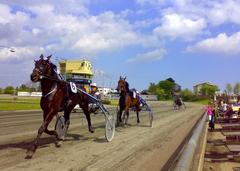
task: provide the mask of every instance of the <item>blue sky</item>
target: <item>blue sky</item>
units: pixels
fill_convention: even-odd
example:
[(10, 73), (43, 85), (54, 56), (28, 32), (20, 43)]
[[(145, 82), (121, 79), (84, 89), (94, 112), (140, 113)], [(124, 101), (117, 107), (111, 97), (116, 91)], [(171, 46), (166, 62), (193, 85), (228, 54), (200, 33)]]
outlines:
[(54, 0), (50, 1), (44, 0), (38, 0), (32, 1), (28, 0), (16, 1), (0, 0), (0, 45), (14, 47), (16, 52), (12, 53), (6, 48), (0, 48), (0, 88), (9, 85), (18, 86), (23, 83), (29, 82), (29, 76), (33, 68), (33, 60), (38, 58), (42, 54), (46, 55), (53, 54), (52, 62), (57, 62), (54, 58), (59, 57), (66, 59), (87, 59), (92, 61), (96, 74), (94, 80), (98, 85), (115, 87), (119, 76), (126, 76), (131, 88), (135, 87), (140, 90), (148, 88), (150, 82), (156, 82), (171, 77), (184, 88), (192, 89), (193, 85), (201, 82), (208, 81), (217, 84), (223, 91), (227, 83), (236, 84), (239, 80), (240, 71), (238, 66), (240, 61), (240, 1), (235, 0), (214, 0), (210, 1), (198, 0), (116, 0), (112, 1), (104, 0)]

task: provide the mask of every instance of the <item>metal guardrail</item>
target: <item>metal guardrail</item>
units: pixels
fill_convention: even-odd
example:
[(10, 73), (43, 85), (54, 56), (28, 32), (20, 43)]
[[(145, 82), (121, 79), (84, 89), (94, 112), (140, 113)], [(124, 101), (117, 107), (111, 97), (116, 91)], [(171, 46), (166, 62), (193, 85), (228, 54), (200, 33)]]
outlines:
[(164, 171), (170, 171), (174, 170), (179, 171), (189, 171), (191, 167), (192, 162), (195, 150), (197, 146), (197, 143), (201, 134), (203, 130), (204, 124), (206, 120), (206, 116), (204, 112), (202, 115), (197, 121), (191, 130), (181, 143), (162, 168), (161, 170)]
[(177, 163), (176, 168), (175, 166), (174, 170), (179, 171), (186, 171), (190, 170), (192, 163), (195, 151), (196, 151), (198, 140), (199, 142), (200, 137), (204, 127), (204, 123), (206, 122), (206, 114), (204, 114), (204, 115), (201, 120), (200, 120), (196, 126), (193, 131), (193, 134), (188, 142), (185, 147), (183, 152), (180, 157), (179, 161)]

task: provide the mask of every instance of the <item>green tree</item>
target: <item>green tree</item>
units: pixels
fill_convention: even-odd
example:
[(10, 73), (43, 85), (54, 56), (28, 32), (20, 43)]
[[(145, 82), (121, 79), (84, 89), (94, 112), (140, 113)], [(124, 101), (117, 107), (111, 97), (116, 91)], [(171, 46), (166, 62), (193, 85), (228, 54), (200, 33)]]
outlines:
[(154, 83), (150, 83), (148, 90), (148, 91), (152, 93), (156, 93), (157, 89), (157, 85)]
[(174, 89), (175, 85), (176, 84), (168, 80), (162, 80), (164, 81), (160, 81), (158, 84), (158, 87), (164, 90), (165, 99), (170, 99), (172, 97), (172, 93)]
[[(176, 84), (174, 80), (172, 78), (168, 78), (168, 79), (160, 81), (159, 82), (158, 84), (152, 83), (150, 83), (148, 90), (150, 92), (157, 95), (158, 99), (161, 100), (165, 100), (170, 99), (172, 98), (172, 94), (175, 90), (176, 92), (176, 87), (181, 87), (180, 86)], [(178, 88), (178, 92), (179, 91), (181, 90)]]
[(208, 96), (212, 96), (216, 93), (215, 92), (219, 90), (217, 86), (207, 85), (203, 85), (201, 89), (200, 90), (201, 94), (204, 95)]
[(4, 90), (4, 94), (14, 94), (14, 87), (10, 86), (7, 86)]
[(165, 100), (165, 92), (162, 88), (158, 87), (157, 87), (156, 91), (157, 99), (160, 100)]
[(208, 96), (212, 96), (215, 95), (216, 91), (220, 90), (219, 89), (217, 86), (207, 85), (203, 85), (200, 91), (202, 95)]
[(185, 89), (181, 91), (181, 95), (184, 101), (188, 101), (192, 100), (192, 99), (194, 95), (192, 91), (188, 89)]
[(30, 88), (24, 84), (22, 84), (19, 88), (18, 86), (18, 91), (27, 91), (28, 92)]
[(236, 95), (240, 94), (240, 83), (239, 82), (235, 84), (234, 88), (233, 92), (234, 90), (234, 94), (238, 94)]
[(0, 89), (0, 94), (4, 93), (3, 92), (3, 89), (1, 87)]
[(226, 90), (227, 94), (231, 94), (233, 92), (233, 88), (231, 84), (229, 82), (226, 86)]

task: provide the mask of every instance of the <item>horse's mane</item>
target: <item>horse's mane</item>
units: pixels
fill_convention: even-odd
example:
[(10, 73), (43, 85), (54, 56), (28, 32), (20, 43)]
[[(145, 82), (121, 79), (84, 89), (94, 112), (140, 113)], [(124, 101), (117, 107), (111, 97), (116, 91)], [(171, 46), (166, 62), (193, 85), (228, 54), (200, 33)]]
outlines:
[(126, 81), (125, 80), (126, 90), (127, 92), (131, 91), (129, 89), (129, 83)]
[(50, 62), (49, 63), (51, 67), (51, 71), (53, 75), (53, 77), (59, 80), (59, 77), (56, 75), (58, 75), (57, 71), (57, 67), (54, 63)]

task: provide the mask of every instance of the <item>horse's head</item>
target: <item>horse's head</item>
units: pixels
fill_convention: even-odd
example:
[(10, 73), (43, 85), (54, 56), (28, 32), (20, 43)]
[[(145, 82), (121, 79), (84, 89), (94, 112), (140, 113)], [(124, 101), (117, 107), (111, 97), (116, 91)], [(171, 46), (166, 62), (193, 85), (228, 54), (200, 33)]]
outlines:
[(123, 79), (120, 75), (120, 78), (118, 82), (117, 90), (120, 94), (122, 92), (126, 92), (127, 90), (127, 83), (126, 85), (127, 81), (126, 83), (126, 77), (124, 78)]
[(43, 76), (49, 76), (47, 77), (51, 76), (52, 72), (51, 64), (49, 60), (50, 60), (51, 56), (51, 55), (46, 58), (41, 55), (39, 60), (35, 60), (35, 68), (34, 68), (32, 73), (30, 77), (33, 82), (37, 82), (40, 81), (42, 75)]

